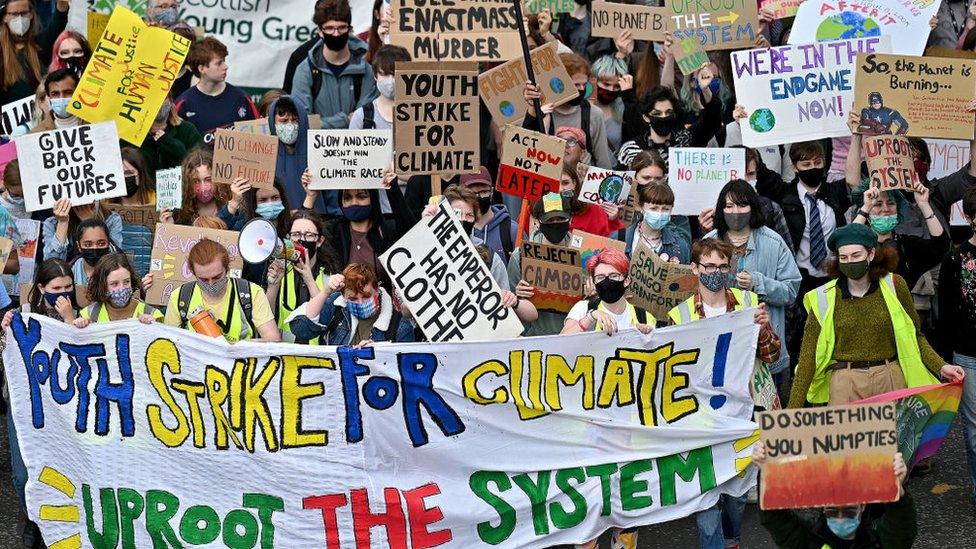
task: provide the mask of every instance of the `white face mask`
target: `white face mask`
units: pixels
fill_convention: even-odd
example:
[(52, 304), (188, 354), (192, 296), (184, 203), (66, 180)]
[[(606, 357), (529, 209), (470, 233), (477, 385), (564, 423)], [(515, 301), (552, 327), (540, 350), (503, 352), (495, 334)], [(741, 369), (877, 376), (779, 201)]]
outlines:
[(395, 82), (394, 78), (384, 78), (376, 81), (377, 88), (380, 94), (389, 99), (393, 99), (395, 94)]
[(10, 19), (7, 24), (12, 33), (17, 36), (24, 36), (30, 28), (32, 17), (29, 15), (20, 15)]

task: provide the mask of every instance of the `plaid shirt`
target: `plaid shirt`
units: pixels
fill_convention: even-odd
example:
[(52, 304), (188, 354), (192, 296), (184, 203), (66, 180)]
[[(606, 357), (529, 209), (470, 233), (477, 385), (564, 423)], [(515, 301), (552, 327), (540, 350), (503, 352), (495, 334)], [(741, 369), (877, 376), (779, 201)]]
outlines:
[[(768, 364), (776, 362), (780, 358), (781, 340), (767, 320), (761, 327), (758, 340), (756, 357)], [(699, 318), (706, 318), (702, 303), (700, 290), (694, 294), (694, 300), (695, 310)], [(735, 307), (738, 303), (733, 292), (727, 288), (725, 290), (727, 306), (726, 312), (734, 311)]]

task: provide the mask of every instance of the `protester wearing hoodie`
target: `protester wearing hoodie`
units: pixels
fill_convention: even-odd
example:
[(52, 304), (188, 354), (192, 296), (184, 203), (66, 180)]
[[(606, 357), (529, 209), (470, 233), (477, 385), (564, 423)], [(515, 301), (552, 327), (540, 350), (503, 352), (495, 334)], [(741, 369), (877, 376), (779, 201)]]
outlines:
[[(306, 197), (306, 192), (301, 182), (302, 174), (308, 168), (307, 149), (307, 134), (309, 127), (307, 108), (299, 99), (289, 95), (282, 95), (272, 103), (268, 111), (268, 122), (270, 134), (278, 136), (278, 150), (276, 170), (276, 178), (281, 181), (289, 204), (297, 206), (302, 204)], [(336, 191), (324, 191), (319, 193), (312, 209), (321, 214), (325, 213), (337, 216), (341, 215)]]
[(478, 239), (497, 254), (506, 264), (512, 252), (517, 233), (517, 221), (512, 218), (504, 204), (492, 204), (493, 188), (491, 176), (487, 168), (482, 166), (480, 172), (475, 174), (465, 174), (460, 176), (460, 184), (471, 189), (478, 197), (479, 206), (472, 232), (472, 236)]
[(316, 6), (313, 20), (321, 32), (322, 40), (313, 47), (305, 60), (296, 70), (291, 93), (303, 103), (311, 107), (311, 112), (321, 116), (323, 128), (335, 129), (348, 127), (351, 114), (358, 108), (370, 102), (378, 95), (373, 71), (365, 59), (368, 48), (367, 44), (352, 34), (351, 13), (348, 0), (326, 0)]

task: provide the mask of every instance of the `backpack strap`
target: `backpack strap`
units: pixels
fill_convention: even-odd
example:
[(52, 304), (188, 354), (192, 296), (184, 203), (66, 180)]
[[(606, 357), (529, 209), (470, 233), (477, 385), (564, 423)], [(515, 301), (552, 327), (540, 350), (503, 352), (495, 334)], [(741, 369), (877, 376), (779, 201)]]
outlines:
[(362, 106), (363, 114), (362, 129), (367, 130), (376, 128), (375, 119), (375, 109), (372, 101), (371, 101)]
[(177, 305), (180, 318), (180, 326), (182, 329), (186, 329), (188, 325), (188, 312), (189, 304), (196, 286), (196, 282), (189, 282), (184, 284), (180, 287)]
[(311, 76), (312, 80), (311, 87), (311, 106), (309, 107), (310, 111), (314, 113), (316, 100), (322, 86), (322, 71), (310, 61), (309, 62), (311, 69)]
[(591, 106), (589, 102), (584, 100), (581, 105), (581, 129), (586, 137), (586, 150), (592, 154), (593, 150), (592, 145), (592, 139), (590, 131), (590, 116)]
[(352, 76), (353, 80), (353, 103), (352, 108), (354, 109), (357, 103), (359, 103), (361, 95), (364, 74), (357, 74)]
[(512, 220), (511, 217), (507, 217), (504, 223), (499, 226), (501, 243), (505, 256), (507, 262), (510, 258), (513, 249), (513, 243), (511, 233)]
[(401, 320), (401, 313), (394, 308), (391, 316), (390, 323), (386, 331), (386, 341), (391, 342), (395, 342), (398, 331), (398, 327)]
[(253, 303), (251, 293), (250, 284), (248, 281), (237, 278), (233, 278), (232, 280), (246, 321), (253, 337), (257, 337), (257, 331), (252, 318)]
[(98, 322), (98, 319), (102, 310), (103, 305), (100, 301), (95, 303), (91, 304), (89, 311), (89, 318), (91, 322), (96, 323)]

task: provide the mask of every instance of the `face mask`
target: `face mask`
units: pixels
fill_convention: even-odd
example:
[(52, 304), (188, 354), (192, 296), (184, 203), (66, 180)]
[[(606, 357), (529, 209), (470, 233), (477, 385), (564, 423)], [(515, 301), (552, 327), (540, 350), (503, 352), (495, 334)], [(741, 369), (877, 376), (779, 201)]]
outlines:
[(341, 208), (344, 216), (351, 221), (362, 221), (368, 219), (370, 216), (372, 209), (370, 205), (353, 205), (349, 206), (344, 206)]
[(178, 10), (174, 7), (172, 8), (164, 8), (156, 11), (153, 17), (153, 21), (157, 24), (163, 27), (169, 27), (175, 24), (178, 19)]
[(377, 302), (378, 296), (374, 295), (374, 297), (362, 303), (351, 302), (347, 302), (347, 309), (351, 315), (361, 320), (369, 318), (375, 314), (377, 307)]
[(585, 91), (579, 91), (577, 96), (574, 97), (569, 101), (565, 104), (572, 106), (578, 106), (582, 104), (585, 95)]
[(44, 292), (43, 295), (45, 300), (50, 307), (54, 307), (59, 297), (64, 297), (70, 301), (74, 295), (74, 291), (67, 291), (65, 292), (56, 293), (54, 292)]
[(602, 88), (603, 87), (597, 87), (597, 99), (599, 103), (606, 105), (614, 102), (618, 97), (621, 91), (617, 90), (615, 91)]
[(464, 233), (469, 235), (471, 234), (474, 227), (474, 222), (472, 221), (461, 221), (462, 228), (464, 232)]
[(736, 231), (740, 231), (748, 226), (751, 218), (751, 212), (732, 213), (728, 212), (723, 212), (724, 219), (729, 230)]
[(394, 78), (384, 78), (384, 79), (376, 81), (377, 88), (380, 94), (389, 99), (393, 99), (395, 94), (395, 82)]
[(675, 117), (673, 116), (666, 116), (662, 117), (650, 117), (649, 125), (654, 132), (656, 134), (663, 137), (668, 136), (672, 133), (674, 127)]
[(8, 190), (6, 197), (7, 201), (14, 205), (23, 205), (26, 200), (22, 197), (14, 197)]
[(129, 304), (130, 301), (133, 294), (133, 289), (130, 287), (126, 288), (121, 288), (108, 292), (108, 299), (112, 306), (116, 308), (122, 308)]
[(915, 170), (921, 179), (927, 181), (927, 174), (930, 167), (929, 163), (921, 159), (915, 159), (913, 163)]
[(877, 234), (887, 234), (891, 232), (898, 223), (898, 219), (897, 215), (890, 215), (886, 216), (871, 216), (869, 222), (871, 227)]
[(823, 182), (825, 173), (823, 168), (812, 168), (805, 170), (797, 170), (796, 172), (800, 180), (809, 187), (818, 187)]
[(276, 125), (276, 132), (279, 140), (287, 145), (292, 145), (297, 142), (299, 131), (298, 123), (284, 123)]
[(748, 179), (746, 180), (749, 185), (755, 189), (757, 184), (757, 180), (755, 179)]
[(103, 248), (90, 248), (81, 250), (81, 256), (86, 263), (91, 266), (95, 266), (100, 259), (110, 251), (108, 247)]
[(205, 204), (211, 202), (214, 198), (215, 190), (212, 183), (202, 182), (196, 186), (195, 195), (198, 202)]
[(863, 261), (839, 263), (839, 269), (842, 274), (849, 279), (854, 280), (858, 280), (864, 277), (868, 273), (870, 266), (869, 260), (861, 260)]
[(126, 196), (129, 197), (133, 196), (139, 189), (138, 179), (136, 175), (126, 175), (124, 179), (125, 179), (126, 189)]
[(559, 193), (562, 197), (567, 199), (572, 200), (575, 198), (575, 191), (573, 190), (564, 190)]
[(349, 32), (347, 32), (337, 36), (329, 34), (323, 34), (323, 40), (326, 48), (332, 51), (339, 51), (345, 48), (348, 42), (349, 36)]
[[(721, 78), (716, 77), (711, 80), (708, 86), (709, 90), (713, 95), (718, 93), (720, 88), (721, 82)], [(694, 85), (694, 89), (700, 91), (701, 89), (696, 79)]]
[(668, 224), (670, 220), (670, 213), (653, 211), (645, 211), (643, 215), (645, 223), (652, 229), (659, 230)]
[(719, 271), (716, 271), (712, 273), (707, 273), (701, 272), (699, 275), (699, 280), (702, 286), (713, 292), (717, 292), (726, 286), (729, 279), (727, 274)]
[(206, 283), (201, 281), (197, 282), (202, 292), (212, 297), (216, 297), (222, 295), (228, 283), (229, 279), (225, 276), (219, 280), (210, 283)]
[(482, 215), (486, 214), (489, 210), (492, 204), (492, 199), (491, 195), (486, 197), (479, 197), (479, 210)]
[(842, 518), (828, 517), (826, 520), (828, 528), (838, 537), (844, 539), (849, 539), (853, 537), (859, 527), (860, 521), (860, 516), (852, 518)]
[(624, 281), (615, 281), (608, 278), (595, 285), (598, 297), (605, 303), (615, 303), (623, 297), (626, 289)]
[(317, 240), (301, 240), (297, 242), (307, 251), (310, 256), (314, 254), (317, 247)]
[(568, 220), (563, 222), (551, 223), (542, 223), (539, 225), (539, 229), (545, 239), (554, 244), (558, 244), (561, 243), (568, 233), (570, 224)]
[(265, 202), (257, 205), (254, 213), (267, 220), (274, 220), (284, 211), (284, 207), (281, 201), (273, 201), (271, 202)]
[(85, 61), (83, 57), (76, 56), (63, 59), (66, 68), (71, 69), (74, 73), (80, 77), (84, 70)]
[(25, 35), (30, 28), (32, 17), (31, 15), (22, 15), (14, 17), (7, 22), (8, 27), (14, 35), (20, 37)]
[(67, 108), (70, 102), (70, 98), (51, 98), (48, 103), (52, 111), (56, 117), (64, 119), (70, 116), (67, 110)]

